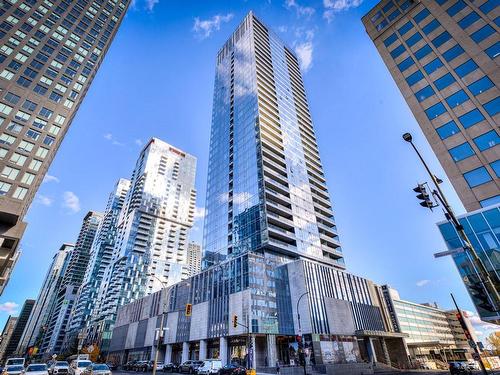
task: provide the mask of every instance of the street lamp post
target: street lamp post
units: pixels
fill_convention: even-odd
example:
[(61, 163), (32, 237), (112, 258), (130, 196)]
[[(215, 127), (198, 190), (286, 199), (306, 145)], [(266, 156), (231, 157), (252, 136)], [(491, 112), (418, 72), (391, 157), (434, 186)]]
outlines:
[(302, 349), (303, 359), (303, 363), (304, 375), (307, 375), (306, 366), (305, 356), (304, 345), (305, 347), (304, 342), (301, 325), (300, 315), (299, 308), (299, 304), (301, 300), (305, 295), (309, 294), (309, 291), (306, 291), (298, 298), (296, 306), (298, 323), (299, 333), (301, 340), (300, 344), (301, 348), (299, 346), (299, 352), (300, 354), (300, 349)]
[[(166, 296), (165, 294), (165, 299), (163, 302), (163, 307), (160, 321), (160, 325), (158, 337), (157, 347), (156, 349), (154, 362), (153, 364), (152, 375), (156, 375), (158, 358), (161, 345), (161, 342), (162, 334), (164, 330), (164, 321), (166, 306)], [(165, 282), (160, 279), (155, 275), (151, 274), (150, 276), (151, 276), (161, 283), (165, 290), (166, 292), (167, 288)]]
[(465, 232), (464, 227), (460, 224), (446, 198), (439, 185), (441, 181), (433, 174), (420, 153), (414, 144), (410, 133), (405, 133), (402, 138), (411, 145), (415, 151), (430, 177), (436, 189), (431, 193), (437, 198), (444, 208), (446, 218), (452, 223), (460, 237), (464, 245), (464, 251), (468, 253), (472, 259), (473, 264), (477, 271), (481, 282), (489, 293), (490, 297), (493, 301), (493, 307), (496, 312), (500, 311), (500, 295), (494, 283), (483, 262), (478, 255)]

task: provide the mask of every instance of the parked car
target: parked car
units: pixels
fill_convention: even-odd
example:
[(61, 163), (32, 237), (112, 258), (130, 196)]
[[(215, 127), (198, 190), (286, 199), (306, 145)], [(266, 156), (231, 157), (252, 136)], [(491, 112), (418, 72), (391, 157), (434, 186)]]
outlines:
[(232, 363), (222, 367), (219, 371), (218, 375), (245, 375), (246, 373), (246, 368), (236, 363)]
[(73, 360), (69, 369), (69, 374), (72, 375), (82, 375), (82, 372), (89, 366), (93, 363), (89, 360)]
[(118, 364), (114, 362), (112, 363), (107, 363), (107, 364), (111, 371), (112, 370), (117, 370), (118, 368)]
[(207, 359), (209, 360), (204, 360), (202, 365), (197, 369), (197, 374), (200, 375), (207, 375), (218, 374), (219, 371), (222, 367), (222, 361), (219, 359)]
[(5, 368), (6, 367), (10, 365), (20, 365), (24, 367), (25, 365), (25, 358), (8, 358), (5, 364)]
[(126, 363), (126, 364), (122, 366), (124, 370), (129, 371), (133, 370), (133, 369), (135, 365), (138, 361), (136, 360), (132, 360), (134, 361), (130, 361)]
[(195, 374), (197, 370), (203, 363), (203, 361), (188, 360), (183, 363), (177, 368), (180, 373), (184, 373)]
[(111, 371), (107, 364), (100, 364), (94, 363), (89, 366), (83, 371), (82, 375), (112, 375)]
[(25, 370), (23, 365), (6, 365), (4, 369), (2, 374), (5, 375), (19, 375), (24, 374), (24, 370)]
[(53, 361), (50, 366), (48, 370), (51, 375), (66, 374), (68, 374), (69, 370), (69, 366), (68, 362), (64, 361)]
[(37, 363), (39, 364), (32, 364), (28, 365), (25, 371), (27, 373), (29, 373), (29, 375), (48, 375), (48, 367), (46, 364), (42, 363), (43, 364)]
[(146, 372), (148, 369), (148, 365), (149, 361), (141, 360), (142, 361), (137, 361), (133, 366), (133, 370), (137, 372), (142, 371), (142, 372)]
[[(158, 361), (156, 366), (156, 370), (159, 371), (163, 371), (164, 369), (164, 362), (160, 361)], [(154, 363), (154, 361), (152, 361), (151, 364), (151, 370), (152, 370)]]
[(179, 367), (178, 364), (170, 363), (168, 363), (164, 365), (163, 370), (165, 372), (177, 372)]
[(462, 362), (450, 362), (449, 365), (450, 374), (453, 375), (464, 375), (462, 374), (470, 375), (472, 372), (468, 367), (466, 363)]

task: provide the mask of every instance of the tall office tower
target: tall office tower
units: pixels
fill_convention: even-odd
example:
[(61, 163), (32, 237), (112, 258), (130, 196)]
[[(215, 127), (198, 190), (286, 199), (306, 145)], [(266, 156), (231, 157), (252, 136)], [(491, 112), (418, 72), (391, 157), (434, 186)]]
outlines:
[(85, 273), (89, 260), (91, 247), (93, 242), (99, 225), (102, 219), (102, 214), (90, 210), (85, 216), (74, 248), (71, 252), (66, 267), (62, 276), (62, 280), (56, 295), (54, 305), (47, 320), (46, 328), (40, 345), (40, 354), (43, 356), (49, 356), (60, 351), (62, 347), (70, 316), (78, 290), (83, 281)]
[(48, 169), (113, 39), (126, 11), (130, 0), (70, 2), (53, 2), (41, 0), (32, 0), (27, 3), (11, 0), (2, 1), (0, 16), (0, 118), (0, 231), (2, 261), (0, 265), (0, 294), (7, 283), (18, 253), (18, 245), (26, 226), (24, 217), (44, 176)]
[(113, 249), (115, 242), (117, 231), (118, 218), (131, 182), (125, 179), (120, 179), (116, 184), (112, 193), (110, 194), (105, 212), (98, 228), (90, 252), (90, 260), (87, 267), (82, 284), (79, 289), (68, 325), (66, 336), (66, 341), (70, 344), (77, 336), (80, 329), (90, 324), (90, 318), (95, 308), (99, 303), (98, 298), (98, 291), (104, 276), (105, 270), (110, 264), (113, 254)]
[(8, 343), (13, 332), (18, 318), (13, 316), (9, 316), (6, 322), (2, 332), (0, 336), (0, 360), (4, 358), (4, 354)]
[(499, 92), (500, 78), (498, 74), (500, 49), (497, 19), (499, 12), (498, 2), (494, 0), (467, 1), (461, 0), (398, 0), (382, 0), (362, 19), (367, 32), (373, 41), (459, 196), (468, 212), (500, 202), (500, 138), (498, 132), (500, 121), (500, 101)]
[(60, 286), (72, 252), (74, 248), (74, 244), (63, 244), (54, 256), (45, 278), (29, 319), (18, 346), (17, 352), (24, 355), (31, 346), (33, 349), (39, 347), (47, 326), (49, 318), (54, 306)]
[(193, 226), (196, 199), (195, 180), (196, 158), (156, 138), (152, 138), (141, 152), (132, 175), (130, 187), (118, 220), (118, 227), (113, 259), (99, 290), (100, 309), (95, 313), (103, 331), (111, 332), (117, 307), (159, 290), (163, 286), (172, 284), (190, 276), (187, 264), (188, 230)]
[(190, 274), (190, 276), (197, 274), (201, 271), (201, 263), (202, 257), (201, 244), (191, 241), (188, 245), (187, 252), (187, 263)]
[(11, 335), (7, 344), (5, 350), (3, 354), (3, 358), (0, 358), (2, 361), (13, 355), (16, 351), (18, 347), (19, 342), (23, 333), (25, 329), (34, 305), (36, 300), (27, 299), (24, 303)]
[(236, 256), (249, 251), (264, 253), (284, 259), (307, 258), (341, 268), (345, 267), (333, 215), (332, 208), (320, 158), (298, 61), (295, 54), (250, 12), (235, 32), (218, 53), (213, 104), (206, 206), (207, 211), (204, 229), (204, 264), (209, 265), (228, 257)]

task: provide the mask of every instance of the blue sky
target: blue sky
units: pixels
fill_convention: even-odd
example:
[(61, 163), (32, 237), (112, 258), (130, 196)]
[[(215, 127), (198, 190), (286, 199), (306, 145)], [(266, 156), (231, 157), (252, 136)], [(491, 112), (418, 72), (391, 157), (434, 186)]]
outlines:
[[(401, 139), (401, 134), (410, 131), (435, 173), (445, 180), (444, 187), (458, 213), (464, 210), (405, 102), (359, 20), (376, 2), (372, 0), (310, 0), (212, 1), (136, 0), (129, 10), (108, 54), (72, 125), (26, 218), (29, 224), (21, 245), (22, 253), (11, 280), (0, 300), (0, 329), (10, 312), (18, 311), (25, 298), (36, 298), (52, 256), (62, 243), (75, 241), (83, 217), (88, 210), (103, 210), (109, 193), (118, 177), (129, 177), (141, 147), (152, 136), (158, 137), (198, 157), (197, 180), (199, 218), (191, 235), (194, 240), (201, 240), (206, 179), (209, 135), (216, 53), (248, 11), (252, 10), (293, 48), (301, 59), (307, 93), (348, 270), (379, 283), (387, 283), (399, 290), (402, 298), (417, 302), (436, 302), (444, 308), (451, 308), (449, 293), (453, 292), (462, 308), (474, 310), (451, 258), (433, 259), (433, 253), (446, 249), (435, 224), (443, 218), (438, 209), (433, 214), (418, 205), (412, 187), (428, 179), (411, 149)], [(489, 328), (480, 324), (479, 331), (485, 331)]]

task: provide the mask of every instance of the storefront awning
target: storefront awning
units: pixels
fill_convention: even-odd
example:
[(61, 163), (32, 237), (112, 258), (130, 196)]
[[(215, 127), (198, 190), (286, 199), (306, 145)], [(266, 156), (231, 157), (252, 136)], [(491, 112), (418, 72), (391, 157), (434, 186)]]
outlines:
[(356, 336), (361, 337), (374, 337), (395, 338), (405, 338), (409, 337), (409, 334), (405, 333), (390, 332), (373, 330), (357, 330), (355, 333)]

